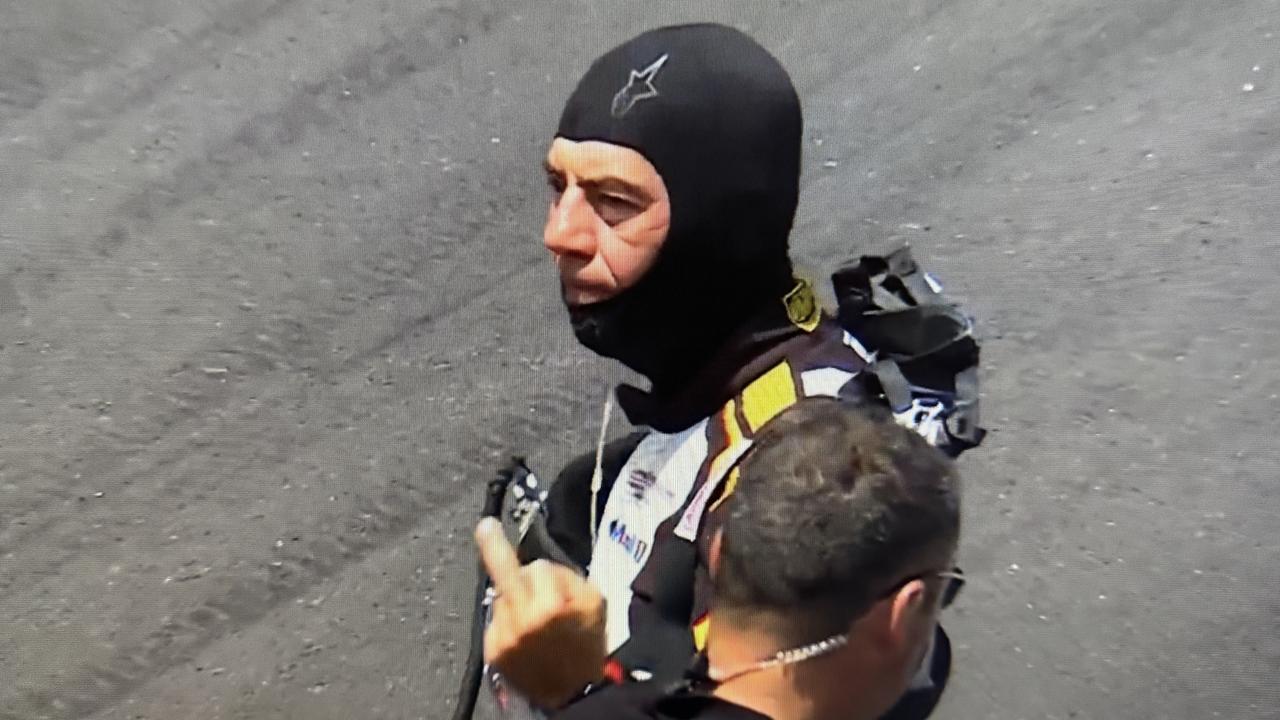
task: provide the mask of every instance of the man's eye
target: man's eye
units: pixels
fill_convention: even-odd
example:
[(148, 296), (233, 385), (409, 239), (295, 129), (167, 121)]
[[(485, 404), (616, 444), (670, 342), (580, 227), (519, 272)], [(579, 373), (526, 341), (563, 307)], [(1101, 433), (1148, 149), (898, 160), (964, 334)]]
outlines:
[(612, 225), (622, 222), (640, 213), (642, 209), (636, 202), (628, 198), (616, 195), (605, 194), (598, 197), (596, 204), (597, 211), (605, 222)]

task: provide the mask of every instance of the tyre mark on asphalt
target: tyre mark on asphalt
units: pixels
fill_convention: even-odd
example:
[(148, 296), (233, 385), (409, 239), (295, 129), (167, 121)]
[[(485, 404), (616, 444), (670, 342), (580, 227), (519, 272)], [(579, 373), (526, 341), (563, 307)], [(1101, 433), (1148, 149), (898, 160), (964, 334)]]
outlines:
[[(120, 488), (102, 478), (111, 477), (130, 459), (147, 452), (148, 465), (131, 469), (128, 477), (153, 477), (203, 449), (200, 445), (187, 444), (156, 454), (154, 445), (160, 437), (179, 437), (196, 428), (207, 428), (209, 419), (233, 403), (244, 400), (253, 389), (235, 390), (232, 385), (201, 377), (195, 362), (189, 361), (167, 375), (180, 387), (165, 393), (177, 401), (177, 408), (149, 415), (147, 425), (128, 433), (97, 430), (85, 440), (91, 446), (76, 449), (77, 456), (94, 451), (95, 476), (66, 484), (40, 503), (23, 503), (25, 511), (13, 517), (11, 526), (0, 534), (0, 556), (8, 549), (32, 544), (55, 547), (50, 536), (61, 527), (73, 532), (81, 522), (73, 518), (29, 523), (27, 518), (41, 518), (49, 508), (106, 488), (118, 493)], [(461, 312), (485, 303), (495, 294), (500, 294), (512, 279), (538, 271), (532, 256), (495, 278), (492, 284), (474, 293), (455, 295), (453, 300), (409, 322), (401, 324), (370, 347), (337, 362), (329, 361), (313, 336), (300, 331), (298, 320), (282, 319), (278, 325), (255, 324), (231, 338), (219, 340), (213, 347), (252, 348), (263, 335), (284, 340), (284, 345), (273, 352), (234, 352), (252, 359), (258, 370), (287, 375), (297, 372), (326, 384), (357, 373), (369, 359), (381, 355), (413, 334), (435, 326)], [(20, 590), (35, 578), (52, 576), (78, 555), (73, 551), (0, 575), (0, 601), (8, 594), (7, 589)], [(233, 378), (251, 378), (271, 386), (271, 380), (243, 362), (228, 369)], [(282, 326), (295, 330), (292, 334), (282, 331)]]
[[(147, 419), (147, 425), (128, 434), (98, 431), (86, 438), (91, 448), (79, 447), (77, 455), (98, 447), (93, 463), (95, 476), (64, 484), (56, 493), (42, 501), (23, 503), (24, 512), (13, 517), (11, 528), (0, 533), (0, 550), (34, 544), (54, 547), (48, 536), (59, 527), (77, 528), (80, 521), (70, 518), (29, 524), (26, 518), (40, 518), (54, 505), (67, 503), (71, 498), (92, 495), (95, 489), (120, 489), (102, 478), (111, 477), (125, 462), (146, 452), (148, 465), (130, 470), (129, 477), (152, 477), (204, 448), (187, 440), (179, 447), (157, 453), (153, 445), (162, 437), (182, 437), (192, 430), (208, 428), (211, 415), (224, 422), (223, 410), (238, 401), (243, 402), (256, 386), (240, 390), (233, 385), (201, 377), (197, 362), (189, 361), (167, 375), (180, 389), (166, 391), (166, 395), (179, 401), (178, 406), (166, 412), (152, 413)], [(499, 276), (494, 283), (474, 293), (460, 295), (429, 313), (399, 326), (368, 348), (339, 361), (329, 361), (313, 334), (300, 332), (298, 320), (284, 318), (279, 325), (255, 324), (232, 338), (218, 340), (213, 347), (252, 348), (262, 335), (285, 339), (285, 345), (275, 352), (237, 353), (257, 359), (257, 364), (276, 376), (298, 373), (324, 384), (333, 384), (340, 378), (358, 375), (369, 359), (384, 353), (417, 332), (428, 329), (464, 311), (484, 304), (496, 293), (501, 293), (510, 280), (539, 270), (533, 262), (522, 262)], [(20, 590), (35, 578), (51, 576), (78, 556), (70, 552), (0, 574), (0, 601), (9, 594), (6, 589)], [(272, 388), (272, 375), (250, 374), (251, 368), (241, 365), (228, 368), (232, 379), (249, 378)], [(280, 325), (296, 328), (292, 336), (282, 332)], [(99, 444), (96, 436), (104, 436), (110, 441)], [(259, 399), (289, 401), (267, 395)]]
[[(487, 461), (501, 448), (538, 445), (550, 434), (560, 430), (575, 401), (566, 390), (546, 391), (531, 388), (530, 394), (510, 393), (509, 403), (496, 403), (471, 424), (442, 421), (428, 447), (435, 477), (409, 467), (389, 472), (387, 487), (380, 492), (359, 494), (351, 512), (330, 520), (344, 523), (341, 534), (306, 540), (301, 551), (284, 550), (276, 557), (277, 567), (263, 561), (252, 576), (226, 579), (226, 585), (193, 609), (163, 624), (143, 644), (119, 649), (108, 663), (83, 669), (95, 680), (86, 686), (27, 690), (20, 701), (22, 712), (46, 713), (61, 706), (64, 716), (76, 716), (99, 710), (162, 670), (231, 632), (251, 625), (281, 603), (298, 597), (312, 586), (398, 538), (420, 521), (423, 512), (446, 513), (460, 504), (474, 500), (484, 474), (492, 470)], [(456, 380), (451, 391), (464, 396), (472, 394), (486, 381), (486, 374), (478, 373)], [(511, 407), (531, 405), (547, 410), (537, 415), (512, 412)], [(549, 379), (557, 388), (570, 385), (564, 371)], [(459, 497), (458, 480), (464, 481), (464, 497)], [(449, 481), (440, 482), (439, 474), (453, 476)], [(317, 437), (312, 444), (322, 444), (327, 438)], [(497, 350), (496, 341), (486, 349)], [(179, 486), (184, 478), (174, 478)]]
[[(87, 97), (75, 97), (75, 105), (90, 109), (96, 118), (117, 117), (132, 109), (150, 103), (162, 92), (171, 88), (222, 49), (235, 44), (238, 35), (279, 16), (297, 0), (243, 0), (221, 10), (189, 33), (175, 33), (180, 37), (169, 48), (163, 49), (144, 67), (126, 71), (125, 77), (115, 78), (113, 69), (101, 73), (107, 77), (94, 79), (93, 83), (103, 88)], [(6, 173), (0, 175), (0, 193), (8, 195), (23, 183), (37, 163), (60, 162), (73, 148), (100, 139), (116, 125), (110, 122), (88, 123), (85, 119), (66, 112), (64, 98), (59, 94), (45, 99), (28, 113), (6, 124), (3, 134), (36, 137), (56, 134), (55, 139), (45, 141), (40, 148), (28, 149), (34, 156), (24, 162), (0, 158), (6, 166)], [(216, 37), (215, 50), (208, 54), (191, 50)], [(99, 73), (98, 69), (89, 69), (87, 73)], [(63, 90), (72, 83), (64, 83)]]
[[(141, 667), (149, 667), (153, 665), (154, 659), (144, 662), (137, 652), (130, 652), (120, 658), (120, 665), (125, 670), (107, 671), (97, 674), (94, 684), (101, 687), (110, 686), (117, 686), (122, 687), (138, 680), (136, 670)], [(193, 621), (196, 626), (200, 627), (211, 626), (215, 624), (220, 612), (232, 619), (248, 617), (242, 612), (230, 612), (227, 607), (219, 610), (219, 603), (215, 602), (210, 606), (211, 611), (207, 613), (199, 613), (197, 620)], [(73, 702), (73, 707), (86, 707), (101, 701), (101, 693), (92, 693), (90, 698), (81, 697)], [(447, 313), (437, 313), (432, 320), (438, 321), (443, 317), (452, 314), (471, 303), (456, 303), (449, 308)], [(397, 340), (406, 337), (407, 331), (395, 333), (391, 338), (382, 342), (379, 346), (384, 348), (389, 347)], [(207, 409), (207, 399), (197, 394), (193, 394), (191, 400), (200, 402), (202, 411)], [(410, 502), (408, 506), (419, 508), (428, 507), (432, 504), (422, 500)], [(42, 697), (52, 702), (54, 698), (43, 696), (38, 693), (30, 698), (40, 703)], [(453, 468), (468, 469), (475, 467), (465, 463), (452, 465)], [(350, 366), (358, 363), (358, 357), (347, 361), (345, 365)], [(222, 397), (224, 401), (229, 401), (234, 395), (225, 392)], [(160, 462), (174, 462), (174, 458), (162, 458)], [(270, 591), (267, 596), (272, 597), (280, 594), (275, 591)], [(333, 551), (339, 554), (343, 554), (349, 552), (340, 549)], [(398, 501), (404, 499), (399, 495), (391, 496)], [(189, 420), (194, 418), (194, 413), (187, 413)], [(247, 589), (240, 588), (246, 592), (253, 591), (253, 586)], [(321, 568), (319, 572), (327, 572), (326, 566)], [(510, 277), (520, 273), (517, 271), (505, 277)], [(179, 451), (173, 455), (182, 455), (187, 453)], [(246, 344), (243, 339), (237, 343), (231, 344)], [(142, 442), (146, 439), (139, 436), (138, 441)], [(247, 336), (253, 332), (245, 332), (242, 336)], [(368, 357), (371, 353), (365, 353), (362, 357)], [(375, 536), (378, 534), (375, 521)], [(451, 467), (448, 463), (444, 467)], [(375, 520), (379, 516), (373, 515)], [(291, 587), (287, 583), (284, 587)], [(472, 295), (473, 300), (478, 299)], [(385, 515), (387, 511), (381, 510)], [(94, 697), (100, 698), (95, 701)], [(232, 611), (236, 608), (230, 607)]]
[[(216, 164), (231, 166), (246, 160), (245, 154), (267, 154), (281, 146), (267, 143), (268, 136), (288, 145), (301, 140), (303, 128), (289, 128), (297, 118), (318, 129), (332, 127), (339, 119), (315, 112), (314, 96), (327, 92), (336, 96), (348, 81), (364, 80), (370, 88), (366, 100), (389, 91), (409, 75), (405, 70), (414, 63), (404, 61), (407, 52), (435, 54), (435, 63), (443, 62), (457, 35), (492, 26), (499, 19), (495, 11), (475, 17), (448, 8), (438, 8), (428, 14), (423, 21), (437, 42), (434, 48), (407, 48), (402, 41), (390, 41), (371, 51), (362, 52), (336, 74), (341, 78), (306, 87), (277, 111), (259, 114), (241, 124), (234, 137), (222, 146), (223, 157)], [(190, 161), (175, 169), (173, 182), (155, 182), (117, 206), (112, 215), (141, 213), (158, 223), (152, 210), (154, 194), (169, 192), (165, 210), (174, 214), (184, 201), (223, 179), (208, 178), (204, 162)], [(135, 449), (145, 448), (158, 431), (173, 434), (184, 427), (180, 420), (195, 421), (240, 398), (225, 387), (198, 379), (192, 387), (212, 386), (218, 392), (212, 397), (199, 394), (165, 413), (149, 418), (147, 429), (136, 433)], [(307, 354), (321, 376), (350, 369), (406, 335), (469, 306), (476, 295), (462, 295), (394, 331), (369, 350), (355, 354), (336, 366), (327, 361), (320, 347)], [(179, 375), (196, 376), (200, 359), (221, 347), (250, 348), (261, 345), (258, 336), (302, 338), (305, 334), (317, 335), (314, 325), (303, 328), (289, 318), (275, 318), (276, 325), (258, 324), (229, 339), (214, 341), (178, 367), (165, 372), (170, 379)], [(291, 346), (287, 352), (264, 360), (287, 367), (303, 348)], [(518, 269), (501, 276), (504, 283), (531, 265), (520, 262)], [(70, 495), (88, 489), (87, 483), (69, 484)], [(455, 245), (449, 259), (456, 259), (468, 246)], [(458, 25), (437, 24), (439, 18), (453, 18)], [(99, 259), (84, 258), (84, 267), (92, 268)], [(81, 344), (93, 344), (93, 335), (80, 338)], [(47, 503), (31, 508), (34, 514), (48, 507)], [(481, 227), (477, 222), (464, 222), (474, 231)], [(464, 209), (466, 217), (486, 214)], [(105, 257), (119, 251), (118, 243)], [(72, 259), (60, 256), (60, 265)], [(103, 327), (99, 333), (109, 333), (111, 328)], [(392, 56), (383, 62), (379, 57)]]
[[(188, 159), (169, 171), (163, 179), (152, 181), (101, 213), (104, 218), (137, 217), (148, 224), (159, 214), (174, 210), (188, 198), (198, 196), (213, 189), (206, 169), (227, 168), (252, 156), (263, 157), (299, 141), (306, 129), (332, 128), (342, 120), (320, 103), (319, 98), (342, 99), (344, 90), (355, 80), (369, 90), (360, 99), (364, 102), (381, 96), (417, 72), (438, 68), (460, 48), (457, 38), (493, 26), (507, 8), (489, 2), (481, 6), (462, 2), (456, 6), (436, 6), (422, 12), (407, 25), (424, 31), (411, 37), (394, 37), (373, 48), (359, 48), (346, 63), (319, 81), (302, 84), (283, 104), (268, 112), (257, 113), (235, 126), (223, 141), (206, 147), (202, 157)], [(113, 258), (134, 237), (117, 226), (93, 231), (94, 238), (86, 244), (75, 233), (50, 247), (41, 247), (41, 255), (56, 255), (63, 264), (77, 260), (88, 266)], [(28, 175), (14, 173), (12, 177), (27, 179)]]
[[(66, 483), (44, 501), (23, 502), (24, 513), (14, 516), (11, 528), (0, 533), (0, 550), (43, 541), (48, 523), (27, 524), (26, 518), (39, 517), (52, 506), (112, 485), (102, 479), (113, 476), (128, 461), (145, 452), (150, 464), (130, 470), (130, 476), (152, 476), (202, 448), (188, 444), (156, 455), (154, 446), (161, 438), (178, 437), (208, 425), (208, 418), (216, 416), (233, 403), (245, 401), (256, 386), (243, 389), (203, 376), (196, 358), (214, 355), (237, 355), (246, 360), (227, 365), (230, 380), (253, 380), (272, 386), (272, 378), (298, 373), (324, 383), (358, 372), (364, 364), (411, 336), (489, 300), (513, 279), (539, 270), (532, 255), (497, 277), (491, 285), (471, 293), (457, 295), (429, 313), (397, 326), (372, 346), (341, 360), (330, 360), (314, 330), (318, 324), (283, 317), (255, 323), (232, 336), (216, 340), (190, 360), (167, 372), (165, 396), (172, 399), (172, 409), (150, 413), (143, 425), (126, 432), (91, 428), (74, 453), (78, 456), (93, 455), (92, 463), (75, 463), (95, 467), (95, 476)], [(73, 557), (69, 556), (26, 570), (40, 576), (52, 573)], [(3, 588), (23, 586), (12, 577), (0, 581), (0, 599), (4, 598)], [(273, 338), (273, 349), (242, 350), (262, 345), (263, 336)]]
[[(308, 586), (289, 595), (299, 599), (311, 594), (317, 584), (332, 582), (340, 586), (368, 571), (362, 566), (387, 560), (377, 557), (388, 547), (407, 542), (406, 533), (430, 532), (432, 528), (424, 528), (423, 516), (454, 518), (435, 528), (439, 537), (459, 537), (457, 545), (437, 547), (437, 567), (463, 567), (468, 579), (472, 570), (470, 549), (463, 539), (471, 521), (480, 486), (497, 465), (465, 459), (481, 454), (477, 449), (453, 447), (449, 457), (431, 459), (442, 460), (436, 476), (461, 475), (467, 479), (460, 494), (456, 485), (441, 489), (452, 501), (438, 506), (424, 499), (420, 507), (405, 509), (405, 493), (413, 494), (413, 481), (403, 483), (406, 489), (383, 503), (400, 509), (386, 513), (405, 515), (403, 525), (384, 528), (389, 537), (375, 541), (363, 554), (346, 556), (333, 561), (348, 545), (345, 537), (360, 531), (359, 523), (343, 529), (343, 535), (324, 546), (332, 551), (315, 552), (317, 559), (307, 564), (307, 554), (282, 556), (272, 564), (270, 576), (285, 584), (302, 576)], [(238, 643), (246, 629), (267, 623), (266, 632), (277, 632), (291, 608), (278, 602), (262, 614), (243, 618), (244, 625), (237, 625), (230, 609), (218, 598), (186, 615), (167, 619), (155, 635), (163, 643), (166, 637), (179, 636), (179, 641), (169, 640), (168, 648), (177, 646), (197, 633), (215, 631), (220, 635), (196, 651), (176, 651), (176, 659), (159, 673), (144, 681), (148, 686), (167, 685), (178, 674), (190, 671), (181, 665), (198, 663), (208, 655), (207, 648)], [(535, 391), (528, 397), (510, 398), (521, 410), (525, 401), (545, 418), (540, 422), (528, 424), (526, 419), (515, 415), (511, 405), (480, 420), (480, 427), (507, 428), (496, 446), (483, 437), (476, 440), (472, 448), (509, 447), (513, 440), (542, 442), (570, 423), (579, 428), (584, 425), (577, 416), (581, 398), (562, 383), (552, 389)], [(451, 670), (456, 668), (463, 644), (457, 641), (459, 627), (452, 623), (444, 633), (439, 629), (424, 633), (420, 640), (431, 665)], [(135, 657), (135, 667), (140, 668), (141, 652), (120, 651), (121, 659), (95, 666), (105, 668), (127, 666), (127, 658)], [(436, 585), (432, 594), (443, 600), (468, 581), (455, 581), (446, 588)], [(331, 574), (311, 579), (307, 572), (332, 560), (335, 567)], [(465, 598), (454, 598), (439, 611), (444, 612), (450, 607), (465, 609)], [(144, 687), (131, 696), (154, 696), (154, 692)], [(353, 514), (350, 519), (364, 523), (371, 521), (360, 514)], [(441, 447), (449, 444), (454, 438), (447, 436), (438, 439)], [(524, 427), (516, 432), (509, 419)]]

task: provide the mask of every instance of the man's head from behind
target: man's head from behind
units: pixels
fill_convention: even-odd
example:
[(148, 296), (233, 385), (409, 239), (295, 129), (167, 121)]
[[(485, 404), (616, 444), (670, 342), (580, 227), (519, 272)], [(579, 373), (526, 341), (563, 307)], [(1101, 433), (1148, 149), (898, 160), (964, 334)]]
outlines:
[[(750, 633), (775, 645), (770, 652), (804, 645), (846, 633), (848, 645), (795, 671), (816, 683), (804, 694), (834, 710), (849, 701), (863, 710), (878, 703), (886, 709), (902, 694), (929, 646), (947, 580), (937, 574), (950, 570), (960, 534), (959, 481), (949, 459), (914, 433), (897, 425), (886, 411), (826, 398), (810, 398), (798, 402), (766, 426), (741, 466), (741, 477), (727, 507), (728, 515), (712, 554), (716, 601), (712, 643), (717, 626)], [(841, 678), (839, 684), (820, 682), (822, 677)]]

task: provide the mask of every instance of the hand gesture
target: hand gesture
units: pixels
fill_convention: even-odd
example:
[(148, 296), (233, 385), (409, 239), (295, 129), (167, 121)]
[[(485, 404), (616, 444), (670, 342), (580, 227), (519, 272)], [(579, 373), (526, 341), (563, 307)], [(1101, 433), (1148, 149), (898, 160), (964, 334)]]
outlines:
[(484, 635), (485, 661), (498, 670), (510, 686), (534, 703), (544, 708), (558, 708), (567, 703), (588, 684), (601, 679), (606, 658), (605, 601), (599, 591), (584, 578), (567, 567), (543, 559), (521, 567), (515, 549), (507, 539), (499, 522), (488, 517), (477, 526), (476, 535), (480, 556), (497, 594), (493, 606), (493, 618)]

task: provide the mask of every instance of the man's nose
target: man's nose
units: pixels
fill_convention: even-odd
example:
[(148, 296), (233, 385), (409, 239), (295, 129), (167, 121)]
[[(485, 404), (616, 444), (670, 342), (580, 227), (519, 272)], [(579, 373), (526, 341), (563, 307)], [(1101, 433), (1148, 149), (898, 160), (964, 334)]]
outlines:
[(596, 240), (594, 226), (594, 211), (581, 188), (569, 187), (561, 195), (557, 202), (550, 208), (548, 220), (544, 234), (544, 245), (556, 256), (568, 255), (592, 258), (596, 252)]

